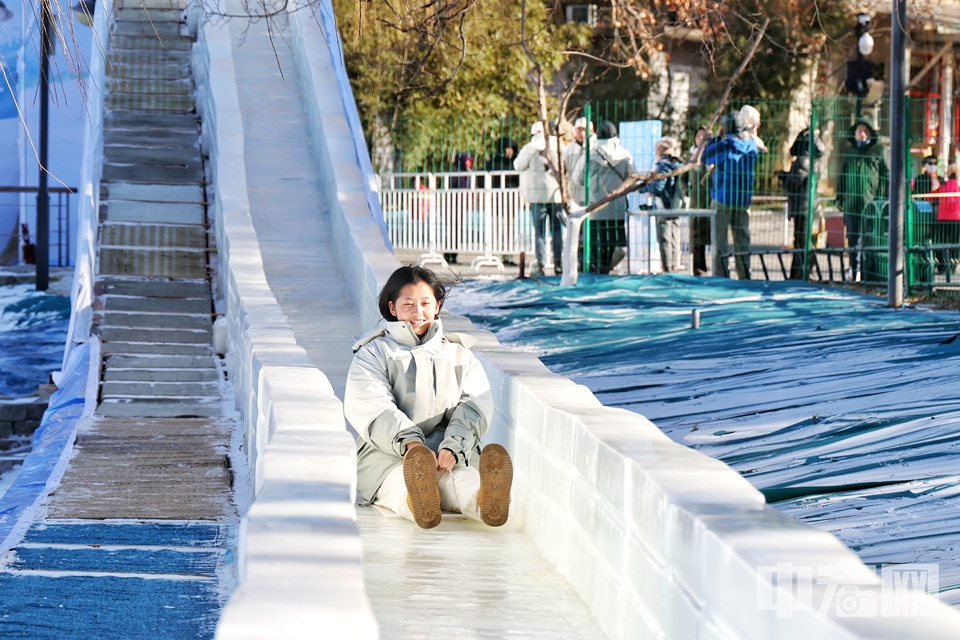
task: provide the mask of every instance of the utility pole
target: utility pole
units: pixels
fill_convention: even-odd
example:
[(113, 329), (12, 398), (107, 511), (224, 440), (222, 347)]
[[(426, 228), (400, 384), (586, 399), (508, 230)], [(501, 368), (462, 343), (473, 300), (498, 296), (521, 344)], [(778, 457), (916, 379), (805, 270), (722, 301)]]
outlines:
[(891, 150), (889, 188), (889, 249), (888, 272), (888, 305), (893, 308), (901, 308), (903, 301), (904, 251), (904, 240), (903, 235), (905, 183), (905, 109), (906, 75), (905, 62), (906, 38), (906, 0), (892, 0), (891, 18), (892, 28), (891, 46), (890, 127)]
[(40, 67), (39, 91), (40, 95), (40, 136), (38, 192), (36, 206), (36, 268), (35, 283), (37, 291), (46, 291), (49, 284), (49, 219), (48, 168), (48, 133), (49, 75), (50, 71), (49, 58), (52, 53), (53, 45), (52, 31), (53, 27), (50, 0), (41, 0)]

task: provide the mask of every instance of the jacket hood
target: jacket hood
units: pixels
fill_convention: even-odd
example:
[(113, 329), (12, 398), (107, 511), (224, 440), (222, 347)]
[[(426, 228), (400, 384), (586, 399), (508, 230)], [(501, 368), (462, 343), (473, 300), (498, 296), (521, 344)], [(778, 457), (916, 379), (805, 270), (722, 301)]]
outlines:
[(737, 135), (732, 134), (728, 134), (725, 139), (728, 142), (734, 147), (734, 149), (740, 152), (745, 153), (755, 150), (757, 148), (757, 144), (752, 137), (745, 139), (740, 137), (738, 133)]
[[(596, 147), (602, 151), (608, 153), (615, 151), (621, 147), (619, 137), (611, 137), (613, 138), (602, 139), (602, 138), (597, 141)], [(591, 139), (591, 146), (594, 146), (595, 139)]]
[(848, 140), (851, 145), (855, 144), (855, 133), (857, 128), (862, 125), (866, 127), (869, 134), (869, 138), (867, 142), (867, 146), (874, 146), (879, 140), (878, 133), (868, 121), (860, 120), (853, 124), (848, 131)]

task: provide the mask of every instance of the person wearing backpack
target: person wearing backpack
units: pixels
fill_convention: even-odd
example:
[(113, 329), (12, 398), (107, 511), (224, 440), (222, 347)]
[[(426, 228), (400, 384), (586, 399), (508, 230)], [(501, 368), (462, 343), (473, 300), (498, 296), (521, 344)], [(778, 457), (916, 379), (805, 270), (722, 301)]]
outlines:
[[(681, 249), (680, 244), (681, 238), (679, 217), (674, 216), (657, 216), (657, 234), (661, 258), (662, 269), (664, 273), (680, 272), (683, 268), (680, 257)], [(654, 208), (664, 210), (683, 209), (684, 197), (679, 176), (672, 176), (653, 181), (638, 191), (651, 193), (655, 199)], [(679, 141), (675, 138), (667, 136), (657, 140), (654, 146), (655, 156), (654, 174), (666, 174), (675, 170), (683, 164), (678, 157), (680, 146)]]
[[(815, 180), (819, 173), (819, 160), (826, 149), (817, 131), (812, 138), (808, 127), (799, 134), (790, 149), (790, 154), (794, 159), (790, 171), (780, 175), (782, 187), (787, 197), (788, 215), (794, 224), (794, 238), (792, 259), (789, 279), (802, 280), (806, 277), (803, 270), (804, 256), (802, 250), (808, 241), (809, 178), (812, 170)], [(818, 229), (820, 216), (815, 214), (811, 228), (814, 236), (823, 230)], [(812, 260), (807, 268), (808, 274), (812, 266)], [(811, 151), (814, 156), (811, 164)]]
[[(589, 151), (589, 185), (590, 203), (595, 203), (616, 190), (635, 173), (632, 154), (620, 142), (617, 125), (605, 120), (599, 127), (596, 148), (591, 144)], [(590, 234), (589, 271), (608, 275), (626, 255), (627, 238), (625, 218), (628, 208), (627, 195), (622, 195), (609, 203), (603, 211), (603, 216), (591, 219)], [(570, 180), (575, 189), (579, 186), (586, 186), (587, 154), (583, 153), (571, 173)]]

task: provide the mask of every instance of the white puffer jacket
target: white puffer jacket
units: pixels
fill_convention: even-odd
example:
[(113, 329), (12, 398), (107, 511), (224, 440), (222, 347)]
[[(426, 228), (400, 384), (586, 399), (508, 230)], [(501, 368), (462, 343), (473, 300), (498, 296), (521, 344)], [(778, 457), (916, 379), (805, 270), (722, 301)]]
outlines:
[[(585, 151), (584, 145), (574, 141), (567, 145), (562, 154), (564, 165), (564, 169), (570, 188), (571, 195), (576, 203), (581, 205), (585, 205), (585, 188), (583, 184), (575, 183), (572, 179), (572, 175)], [(594, 134), (590, 140), (590, 147), (593, 151), (597, 148), (597, 139)]]
[[(522, 192), (529, 203), (561, 203), (561, 196), (557, 180), (550, 168), (550, 163), (557, 167), (556, 156), (557, 142), (555, 137), (546, 138), (542, 133), (536, 133), (529, 143), (523, 146), (514, 162), (514, 169), (521, 173), (521, 182)], [(550, 161), (544, 154), (545, 149)]]
[(442, 334), (442, 322), (437, 318), (421, 341), (408, 322), (388, 322), (385, 329), (368, 334), (354, 345), (355, 356), (349, 370), (344, 399), (344, 416), (358, 432), (358, 491), (367, 501), (372, 501), (388, 473), (400, 463), (408, 442), (425, 442), (432, 450), (449, 449), (457, 456), (458, 464), (476, 465), (479, 460), (479, 441), (488, 428), (493, 408), (489, 382), (481, 365), (469, 348), (476, 340), (464, 334)]
[[(619, 138), (610, 138), (604, 140), (600, 140), (598, 146), (590, 148), (590, 203), (597, 202), (622, 184), (626, 178), (635, 172), (632, 154), (620, 144)], [(586, 161), (585, 152), (580, 158), (571, 175), (571, 182), (580, 185), (585, 185)], [(611, 213), (624, 213), (627, 208), (627, 198), (625, 196), (610, 203), (605, 210)]]

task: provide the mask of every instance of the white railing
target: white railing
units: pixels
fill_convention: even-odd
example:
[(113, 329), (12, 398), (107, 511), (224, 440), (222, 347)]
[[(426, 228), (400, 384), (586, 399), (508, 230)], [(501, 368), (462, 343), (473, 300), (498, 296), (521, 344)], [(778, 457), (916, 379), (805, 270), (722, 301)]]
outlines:
[(507, 183), (523, 176), (514, 172), (451, 172), (446, 173), (390, 173), (381, 176), (380, 202), (391, 243), (395, 249), (421, 252), (419, 263), (447, 265), (443, 255), (452, 253), (477, 254), (471, 265), (476, 268), (487, 266), (503, 269), (500, 256), (534, 252), (534, 235), (529, 205), (518, 187), (506, 188)]

